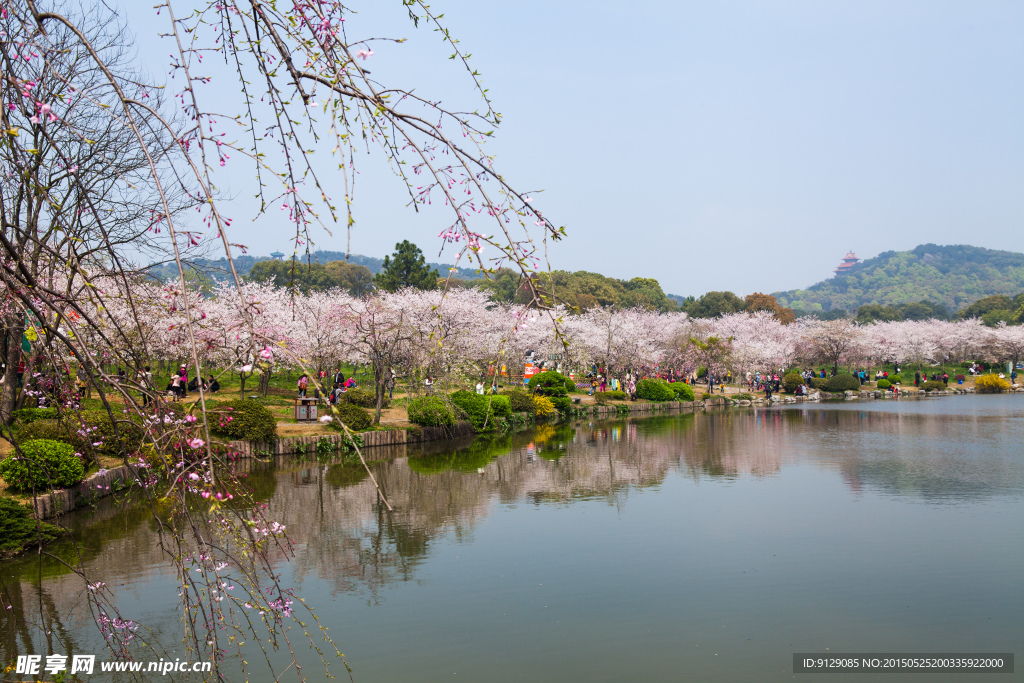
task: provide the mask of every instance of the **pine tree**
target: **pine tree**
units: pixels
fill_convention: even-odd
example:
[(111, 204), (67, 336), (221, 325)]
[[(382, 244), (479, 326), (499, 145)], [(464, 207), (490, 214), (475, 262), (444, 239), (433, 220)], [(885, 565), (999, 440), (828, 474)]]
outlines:
[(439, 275), (436, 269), (429, 268), (421, 251), (416, 245), (405, 240), (395, 245), (395, 254), (385, 257), (382, 271), (375, 276), (374, 281), (378, 289), (394, 292), (404, 287), (410, 286), (422, 290), (432, 290), (437, 288), (437, 282)]

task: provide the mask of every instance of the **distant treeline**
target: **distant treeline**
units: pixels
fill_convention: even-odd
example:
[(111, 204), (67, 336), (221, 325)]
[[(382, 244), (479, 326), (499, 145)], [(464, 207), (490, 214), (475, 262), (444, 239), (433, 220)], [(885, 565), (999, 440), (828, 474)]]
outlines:
[[(331, 251), (317, 251), (308, 256), (308, 263), (314, 265), (324, 265), (339, 261), (367, 268), (373, 276), (383, 269), (383, 259), (351, 253), (346, 260), (345, 252)], [(188, 265), (191, 270), (204, 275), (215, 281), (222, 281), (230, 279), (231, 275), (229, 266), (226, 258), (215, 259), (188, 259)], [(258, 262), (275, 260), (268, 256), (239, 255), (234, 257), (235, 268), (241, 277), (248, 275), (253, 266)], [(150, 265), (146, 272), (160, 281), (178, 277), (177, 266), (173, 263)], [(456, 268), (454, 275), (461, 279), (476, 279), (482, 277), (480, 273), (470, 268)], [(449, 264), (430, 263), (429, 266), (438, 270), (442, 275), (446, 275), (453, 266)], [(303, 265), (307, 265), (307, 255), (302, 254), (296, 260)], [(289, 262), (282, 259), (282, 263)]]
[[(559, 270), (536, 275), (538, 288), (550, 295), (552, 302), (582, 311), (600, 306), (639, 307), (649, 310), (686, 312), (692, 317), (709, 318), (735, 312), (769, 310), (783, 322), (810, 315), (823, 319), (854, 318), (861, 322), (979, 317), (988, 325), (1024, 323), (1024, 258), (1024, 254), (963, 246), (940, 246), (928, 244), (907, 252), (887, 252), (854, 266), (850, 271), (806, 289), (769, 294), (755, 293), (743, 299), (728, 291), (711, 291), (699, 297), (666, 294), (657, 280), (643, 277), (621, 280), (586, 271), (571, 272)], [(260, 282), (272, 281), (305, 293), (340, 287), (359, 296), (395, 279), (381, 280), (386, 260), (334, 251), (317, 251), (312, 257), (284, 260), (244, 255), (235, 258), (235, 267), (244, 278)], [(431, 273), (416, 286), (432, 287), (447, 280), (450, 287), (487, 290), (494, 301), (527, 303), (528, 297), (520, 272), (502, 268), (488, 278), (469, 268), (454, 268), (448, 264), (425, 263), (417, 246), (405, 242), (395, 247), (409, 250), (402, 260), (408, 270), (411, 258), (419, 261), (411, 267)], [(196, 279), (224, 280), (230, 276), (227, 261), (198, 259), (190, 263)], [(177, 276), (173, 263), (150, 267), (149, 272), (160, 280)]]

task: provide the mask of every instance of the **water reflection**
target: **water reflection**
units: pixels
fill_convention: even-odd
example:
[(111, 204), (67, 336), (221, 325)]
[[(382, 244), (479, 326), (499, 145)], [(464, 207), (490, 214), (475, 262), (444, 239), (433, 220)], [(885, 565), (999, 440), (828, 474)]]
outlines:
[[(585, 502), (626, 510), (632, 497), (663, 488), (672, 480), (722, 487), (786, 479), (789, 473), (813, 472), (820, 487), (836, 481), (858, 496), (879, 495), (902, 502), (955, 505), (1022, 495), (1024, 480), (1020, 445), (1024, 432), (1024, 400), (1003, 396), (1001, 402), (965, 399), (940, 403), (800, 405), (786, 408), (730, 410), (637, 420), (586, 421), (455, 443), (418, 445), (375, 450), (374, 474), (395, 510), (387, 513), (363, 467), (338, 462), (246, 461), (250, 481), (300, 548), (290, 570), (298, 584), (311, 582), (333, 594), (355, 594), (371, 605), (383, 604), (387, 587), (420, 579), (420, 571), (440, 543), (471, 543), (479, 526), (497, 511), (526, 503), (538, 509), (563, 507)], [(25, 559), (3, 565), (3, 592), (12, 609), (3, 630), (2, 655), (73, 650), (90, 622), (82, 609), (82, 583), (59, 562)], [(148, 509), (106, 500), (94, 511), (69, 516), (86, 565), (111, 585), (133, 585), (170, 570), (157, 545)], [(74, 557), (70, 544), (53, 547), (64, 558)], [(167, 629), (173, 629), (173, 604), (168, 603)]]

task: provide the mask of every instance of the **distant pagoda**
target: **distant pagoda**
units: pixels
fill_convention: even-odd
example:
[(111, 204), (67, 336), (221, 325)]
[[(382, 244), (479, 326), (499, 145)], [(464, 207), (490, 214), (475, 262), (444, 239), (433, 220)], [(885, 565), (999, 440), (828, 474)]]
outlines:
[(857, 263), (861, 260), (857, 257), (853, 251), (849, 251), (842, 261), (833, 272), (837, 275), (847, 272)]

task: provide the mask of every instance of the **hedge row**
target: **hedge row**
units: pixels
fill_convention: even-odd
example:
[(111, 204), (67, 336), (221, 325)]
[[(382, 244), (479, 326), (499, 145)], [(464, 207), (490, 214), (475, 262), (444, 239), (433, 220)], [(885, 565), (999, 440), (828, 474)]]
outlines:
[(85, 468), (82, 459), (76, 455), (73, 447), (67, 443), (44, 439), (34, 439), (19, 444), (23, 454), (13, 453), (0, 462), (0, 475), (9, 486), (19, 491), (46, 490), (53, 488), (66, 488), (78, 484), (83, 479)]

